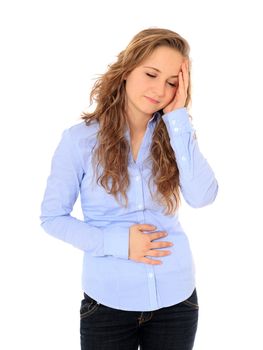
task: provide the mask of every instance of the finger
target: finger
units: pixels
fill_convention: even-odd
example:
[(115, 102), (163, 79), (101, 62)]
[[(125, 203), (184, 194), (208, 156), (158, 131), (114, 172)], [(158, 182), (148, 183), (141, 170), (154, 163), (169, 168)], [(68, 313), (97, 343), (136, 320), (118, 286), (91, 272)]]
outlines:
[(188, 61), (184, 61), (186, 62), (182, 65), (183, 76), (185, 91), (187, 91), (189, 83), (189, 70)]
[(189, 70), (189, 60), (187, 59), (185, 59), (184, 64), (185, 62), (185, 66), (187, 70), (188, 72)]
[(159, 265), (163, 263), (159, 260), (156, 260), (143, 257), (143, 258), (140, 259), (141, 262), (146, 263), (152, 265)]
[(150, 234), (150, 239), (153, 240), (154, 240), (165, 237), (167, 235), (165, 231), (160, 231), (162, 232), (158, 232)]
[(184, 71), (183, 80), (184, 78), (185, 91), (187, 92), (188, 87), (189, 83), (189, 72), (187, 68), (187, 66)]
[(187, 96), (187, 92), (188, 88), (187, 81), (185, 81), (184, 75), (182, 75), (187, 73), (180, 72), (179, 75), (179, 87), (178, 96), (183, 103), (184, 105)]
[(142, 231), (152, 231), (156, 230), (157, 227), (153, 225), (147, 224), (141, 224), (139, 225), (138, 226), (139, 230)]
[(151, 249), (156, 249), (172, 247), (173, 245), (173, 243), (171, 242), (165, 241), (167, 242), (163, 241), (158, 241), (160, 242), (152, 242), (150, 246)]
[(184, 65), (188, 72), (189, 68), (189, 60), (187, 59), (185, 59), (182, 64), (183, 67)]
[(180, 95), (184, 94), (185, 90), (184, 82), (183, 78), (183, 74), (181, 70), (179, 73), (179, 86), (178, 88)]
[(148, 256), (159, 257), (166, 256), (171, 254), (171, 251), (165, 250), (150, 250), (145, 254)]

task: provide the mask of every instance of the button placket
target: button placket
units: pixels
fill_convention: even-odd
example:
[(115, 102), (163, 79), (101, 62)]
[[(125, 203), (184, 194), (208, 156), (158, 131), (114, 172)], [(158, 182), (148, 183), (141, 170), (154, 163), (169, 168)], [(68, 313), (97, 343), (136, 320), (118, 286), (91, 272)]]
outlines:
[(147, 276), (148, 288), (149, 292), (150, 304), (152, 308), (158, 308), (157, 295), (157, 291), (155, 278), (154, 267), (150, 265), (148, 265), (147, 268)]
[(135, 200), (134, 205), (135, 203), (135, 209), (137, 212), (137, 217), (138, 223), (144, 223), (144, 210), (143, 212), (144, 206), (144, 200), (142, 184), (142, 178), (140, 168), (138, 164), (135, 164), (135, 166), (133, 176), (134, 185), (135, 195)]

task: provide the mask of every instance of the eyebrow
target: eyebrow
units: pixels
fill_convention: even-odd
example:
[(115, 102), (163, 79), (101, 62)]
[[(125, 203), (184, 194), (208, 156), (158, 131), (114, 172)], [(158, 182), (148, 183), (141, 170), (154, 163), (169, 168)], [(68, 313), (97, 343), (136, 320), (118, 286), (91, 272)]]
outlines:
[[(154, 67), (148, 66), (144, 66), (144, 68), (150, 68), (160, 73), (162, 72), (158, 69)], [(178, 78), (178, 75), (172, 75), (171, 78)]]

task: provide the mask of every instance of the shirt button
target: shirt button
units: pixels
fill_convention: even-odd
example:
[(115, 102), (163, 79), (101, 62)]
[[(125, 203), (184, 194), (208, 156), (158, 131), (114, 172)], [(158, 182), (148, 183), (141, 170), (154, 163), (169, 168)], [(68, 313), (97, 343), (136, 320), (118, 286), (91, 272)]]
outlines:
[(136, 181), (139, 181), (140, 180), (140, 176), (136, 176)]
[(154, 274), (151, 272), (148, 274), (149, 278), (153, 278)]
[(174, 130), (176, 132), (180, 131), (179, 130), (179, 128), (175, 127)]
[(182, 161), (186, 161), (186, 157), (184, 156), (181, 157)]
[(140, 203), (138, 206), (138, 209), (142, 209), (143, 207), (142, 203), (141, 205)]

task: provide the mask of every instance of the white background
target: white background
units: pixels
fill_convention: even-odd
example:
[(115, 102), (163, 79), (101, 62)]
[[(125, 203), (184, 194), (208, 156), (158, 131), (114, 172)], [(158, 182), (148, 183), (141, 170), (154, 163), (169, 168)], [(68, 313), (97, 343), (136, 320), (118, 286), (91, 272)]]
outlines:
[[(181, 211), (181, 222), (189, 237), (196, 265), (200, 315), (194, 350), (262, 349), (262, 238), (262, 128), (262, 35), (260, 1), (153, 1), (128, 2), (124, 1), (38, 0), (10, 1), (1, 2), (0, 9), (1, 60), (0, 69), (1, 129), (0, 133), (1, 151), (1, 236), (0, 255), (1, 284), (0, 312), (1, 324), (0, 349), (16, 349), (79, 349), (79, 307), (82, 296), (81, 285), (82, 252), (47, 235), (40, 227), (40, 205), (50, 169), (51, 157), (64, 129), (80, 121), (80, 113), (88, 106), (90, 88), (97, 74), (101, 74), (138, 31), (153, 26), (169, 28), (183, 35), (190, 43), (193, 68), (193, 103), (191, 111), (201, 150), (215, 171), (219, 184), (219, 194), (213, 205), (200, 209), (191, 209), (184, 202)], [(74, 213), (80, 214), (78, 202)]]

